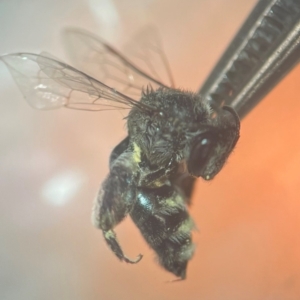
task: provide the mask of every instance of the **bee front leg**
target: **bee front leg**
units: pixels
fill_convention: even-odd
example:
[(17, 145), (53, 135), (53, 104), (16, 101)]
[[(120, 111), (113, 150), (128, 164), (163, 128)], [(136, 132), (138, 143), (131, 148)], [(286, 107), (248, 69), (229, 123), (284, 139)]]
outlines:
[(178, 188), (182, 195), (184, 199), (186, 204), (189, 206), (191, 205), (191, 199), (195, 183), (196, 179), (196, 178), (192, 176), (187, 173), (179, 173), (171, 179), (172, 184)]
[(138, 184), (138, 186), (155, 188), (159, 187), (163, 185), (169, 180), (173, 173), (175, 173), (177, 168), (177, 163), (172, 159), (168, 164), (167, 166), (159, 167), (155, 168), (152, 170), (144, 170), (144, 174), (140, 177)]
[(136, 171), (136, 167), (133, 159), (132, 158), (132, 153), (128, 152), (124, 152), (112, 163), (110, 173), (102, 185), (99, 193), (94, 205), (92, 219), (93, 224), (98, 228), (102, 230), (104, 238), (110, 248), (120, 260), (130, 263), (136, 263), (140, 261), (142, 257), (140, 253), (136, 259), (131, 259), (126, 256), (118, 242), (116, 235), (113, 229), (116, 225), (122, 221), (132, 208), (136, 200), (136, 187), (135, 183)]

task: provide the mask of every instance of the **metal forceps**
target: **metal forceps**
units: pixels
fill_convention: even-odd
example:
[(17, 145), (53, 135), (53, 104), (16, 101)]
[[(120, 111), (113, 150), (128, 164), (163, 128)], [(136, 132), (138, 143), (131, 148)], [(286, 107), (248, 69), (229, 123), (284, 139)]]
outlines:
[(213, 108), (218, 109), (224, 105), (229, 105), (235, 108), (241, 119), (254, 108), (257, 103), (262, 100), (267, 93), (297, 64), (300, 57), (300, 0), (260, 0), (242, 26), (199, 91), (203, 98), (211, 104)]

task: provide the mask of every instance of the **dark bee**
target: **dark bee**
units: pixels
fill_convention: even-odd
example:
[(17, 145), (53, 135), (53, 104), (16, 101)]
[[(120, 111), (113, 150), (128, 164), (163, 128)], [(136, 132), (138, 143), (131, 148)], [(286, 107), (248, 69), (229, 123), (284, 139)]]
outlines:
[[(85, 110), (96, 110), (131, 108), (127, 118), (128, 135), (112, 152), (109, 163), (110, 171), (101, 188), (94, 206), (92, 218), (94, 225), (102, 230), (105, 239), (110, 248), (120, 260), (130, 263), (137, 263), (143, 256), (139, 255), (134, 259), (127, 258), (116, 238), (114, 227), (129, 214), (147, 242), (157, 255), (160, 265), (182, 279), (186, 278), (186, 267), (194, 252), (191, 234), (194, 224), (187, 210), (195, 178), (200, 177), (209, 181), (220, 171), (238, 140), (240, 124), (238, 116), (232, 108), (226, 106), (214, 112), (208, 103), (204, 102), (199, 94), (185, 91), (174, 88), (168, 65), (157, 36), (151, 32), (151, 39), (140, 37), (134, 48), (136, 57), (147, 64), (150, 74), (141, 70), (115, 50), (91, 34), (72, 29), (67, 31), (66, 35), (74, 60), (85, 73), (52, 57), (45, 53), (38, 55), (26, 53), (9, 54), (1, 57), (2, 61), (6, 64), (29, 104), (38, 109), (52, 109), (62, 107)], [(154, 71), (151, 55), (160, 61), (164, 67), (166, 77), (170, 79), (170, 85), (163, 84)], [(120, 87), (119, 91), (103, 83), (104, 81), (115, 87)], [(138, 90), (140, 101), (135, 100)]]

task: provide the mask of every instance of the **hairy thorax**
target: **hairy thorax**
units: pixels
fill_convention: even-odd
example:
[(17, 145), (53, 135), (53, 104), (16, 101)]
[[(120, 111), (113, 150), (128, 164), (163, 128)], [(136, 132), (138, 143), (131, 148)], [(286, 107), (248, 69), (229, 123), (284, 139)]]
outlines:
[(184, 157), (185, 148), (188, 144), (192, 136), (196, 134), (202, 124), (207, 124), (211, 113), (209, 106), (199, 100), (200, 95), (175, 89), (165, 89), (161, 88), (155, 91), (148, 88), (142, 95), (141, 102), (156, 109), (150, 112), (136, 108), (132, 109), (128, 117), (128, 129), (129, 135), (134, 143), (140, 147), (141, 151), (153, 165), (167, 165), (172, 159), (180, 162)]

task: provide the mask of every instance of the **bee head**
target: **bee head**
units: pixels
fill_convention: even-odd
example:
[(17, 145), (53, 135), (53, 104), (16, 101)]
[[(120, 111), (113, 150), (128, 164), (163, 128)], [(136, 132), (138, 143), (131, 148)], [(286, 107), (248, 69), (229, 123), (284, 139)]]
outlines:
[(224, 107), (210, 125), (199, 131), (191, 140), (188, 146), (188, 149), (186, 157), (187, 169), (190, 174), (196, 177), (201, 177), (206, 180), (211, 180), (220, 171), (234, 147), (239, 137), (240, 122), (237, 114), (231, 107)]

